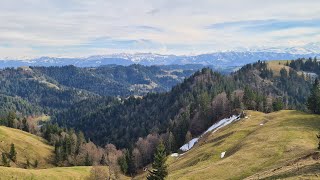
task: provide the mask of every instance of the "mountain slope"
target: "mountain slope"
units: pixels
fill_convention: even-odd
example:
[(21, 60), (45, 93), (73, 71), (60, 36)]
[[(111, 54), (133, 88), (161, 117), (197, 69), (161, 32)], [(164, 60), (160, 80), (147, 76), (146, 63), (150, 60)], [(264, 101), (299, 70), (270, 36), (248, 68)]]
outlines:
[(102, 96), (118, 96), (127, 97), (133, 95), (144, 95), (150, 92), (164, 92), (168, 91), (175, 85), (181, 82), (187, 77), (197, 70), (203, 67), (202, 65), (178, 66), (151, 66), (149, 67), (140, 65), (122, 66), (111, 65), (95, 68), (81, 68), (73, 66), (53, 67), (30, 67), (8, 68), (0, 70), (0, 111), (5, 116), (9, 111), (13, 111), (23, 115), (38, 115), (43, 113), (48, 114), (52, 114), (57, 111), (60, 111), (76, 103), (89, 98), (99, 98)]
[[(62, 126), (73, 127), (83, 131), (93, 141), (102, 145), (109, 142), (114, 143), (122, 148), (135, 141), (140, 137), (145, 137), (149, 134), (156, 133), (160, 134), (172, 132), (175, 137), (175, 141), (178, 146), (184, 143), (187, 131), (189, 130), (193, 137), (201, 134), (211, 123), (215, 122), (221, 118), (232, 115), (236, 109), (241, 108), (242, 105), (251, 110), (258, 110), (264, 112), (272, 112), (274, 103), (278, 101), (283, 105), (285, 109), (293, 109), (306, 110), (306, 97), (310, 95), (311, 80), (301, 76), (301, 74), (293, 69), (282, 64), (273, 64), (274, 69), (270, 69), (270, 64), (260, 61), (256, 63), (246, 65), (236, 72), (229, 75), (224, 75), (212, 72), (210, 69), (204, 69), (195, 73), (194, 75), (184, 80), (184, 82), (176, 86), (170, 91), (166, 93), (154, 94), (147, 95), (140, 99), (131, 98), (124, 100), (120, 103), (110, 105), (110, 101), (100, 102), (93, 100), (83, 101), (80, 105), (76, 104), (65, 111), (56, 115), (54, 119)], [(289, 69), (285, 75), (281, 76), (279, 71), (283, 67)], [(93, 110), (92, 107), (100, 107)]]
[[(231, 92), (240, 86), (229, 77), (213, 72), (209, 69), (205, 69), (199, 71), (189, 78), (184, 80), (184, 82), (174, 87), (170, 92), (154, 94), (150, 93), (142, 98), (134, 98), (132, 97), (114, 105), (109, 105), (110, 103), (106, 102), (104, 107), (97, 104), (97, 109), (88, 110), (92, 107), (85, 104), (95, 104), (93, 103), (84, 101), (80, 106), (77, 104), (65, 111), (56, 115), (53, 119), (61, 125), (69, 127), (73, 127), (82, 131), (93, 141), (101, 145), (108, 143), (113, 143), (122, 148), (127, 147), (134, 142), (140, 137), (145, 137), (151, 133), (157, 133), (161, 134), (166, 132), (169, 128), (176, 137), (177, 146), (184, 142), (185, 134), (189, 129), (193, 135), (197, 135), (203, 131), (210, 122), (217, 120), (221, 114), (213, 114), (210, 109), (212, 99), (218, 94), (224, 92), (226, 88)], [(79, 111), (86, 112), (78, 114)]]
[[(7, 68), (3, 70), (0, 70), (0, 94), (7, 96), (12, 99), (18, 99), (14, 97), (16, 97), (25, 101), (36, 107), (37, 107), (38, 111), (42, 111), (51, 112), (56, 110), (60, 110), (69, 106), (74, 103), (87, 98), (97, 96), (93, 93), (83, 90), (67, 87), (59, 84), (55, 82), (51, 79), (46, 77), (42, 74), (37, 73), (28, 67), (23, 67), (15, 69), (11, 68)], [(28, 110), (22, 109), (22, 112)], [(32, 112), (36, 114), (36, 111)]]
[[(200, 140), (193, 149), (178, 157), (170, 157), (168, 161), (169, 163), (169, 179), (242, 179), (251, 176), (257, 179), (260, 172), (283, 167), (291, 163), (295, 160), (314, 152), (317, 146), (317, 139), (315, 135), (318, 133), (320, 125), (319, 115), (313, 115), (304, 113), (297, 111), (289, 111), (288, 110), (267, 114), (252, 111), (248, 111), (248, 118), (244, 118), (237, 122), (223, 128), (214, 133), (209, 134)], [(221, 159), (221, 152), (226, 152), (225, 157)]]
[(54, 166), (52, 164), (54, 154), (53, 153), (54, 148), (47, 144), (45, 140), (39, 137), (23, 131), (16, 129), (0, 126), (0, 151), (2, 152), (9, 153), (10, 149), (10, 145), (13, 143), (17, 152), (17, 163), (10, 162), (12, 167), (17, 167), (24, 168), (28, 159), (31, 164), (35, 164), (34, 163), (37, 159), (39, 163), (38, 167), (43, 168), (50, 167)]

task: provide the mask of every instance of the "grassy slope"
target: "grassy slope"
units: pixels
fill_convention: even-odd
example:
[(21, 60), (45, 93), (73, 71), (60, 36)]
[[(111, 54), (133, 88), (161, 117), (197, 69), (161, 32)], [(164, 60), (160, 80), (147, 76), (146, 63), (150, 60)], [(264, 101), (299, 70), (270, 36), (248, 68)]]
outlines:
[(49, 180), (72, 179), (85, 179), (88, 175), (89, 177), (91, 167), (63, 167), (44, 169), (30, 169), (12, 168), (0, 167), (0, 179), (25, 179), (40, 180), (44, 179)]
[[(251, 176), (257, 180), (259, 173), (271, 169), (280, 167), (286, 165), (293, 160), (315, 151), (317, 144), (317, 140), (316, 135), (319, 130), (320, 124), (320, 116), (307, 114), (295, 111), (282, 111), (269, 114), (265, 114), (258, 112), (248, 111), (249, 117), (223, 128), (203, 139), (191, 150), (178, 158), (169, 157), (168, 161), (169, 167), (169, 179), (242, 179)], [(220, 153), (226, 151), (226, 157), (221, 160)], [(269, 174), (266, 176), (271, 176), (275, 174)], [(262, 122), (264, 125), (260, 125)]]
[(283, 67), (284, 68), (287, 70), (288, 73), (290, 68), (289, 66), (286, 66), (287, 61), (288, 62), (290, 63), (292, 61), (283, 60), (279, 60), (277, 61), (269, 61), (267, 62), (268, 66), (268, 68), (272, 69), (274, 73), (275, 76), (280, 76), (280, 71)]
[[(268, 68), (269, 68), (273, 71), (275, 76), (280, 76), (280, 70), (284, 68), (287, 70), (288, 73), (289, 71), (291, 68), (292, 67), (286, 66), (287, 61), (288, 62), (290, 63), (292, 61), (282, 60), (276, 60), (274, 61), (269, 61), (267, 62), (268, 66)], [(300, 72), (296, 72), (300, 75), (304, 74), (303, 73), (302, 71), (298, 71)]]
[(17, 152), (17, 164), (11, 163), (11, 166), (16, 167), (25, 167), (26, 162), (28, 158), (32, 165), (36, 159), (39, 163), (39, 168), (52, 167), (51, 163), (53, 159), (53, 147), (47, 144), (45, 140), (39, 137), (23, 131), (2, 126), (0, 126), (0, 152), (4, 152), (8, 153), (10, 150), (10, 146), (12, 142), (14, 144)]
[[(53, 146), (47, 145), (45, 140), (39, 137), (23, 131), (2, 126), (0, 126), (0, 152), (9, 152), (11, 143), (14, 143), (16, 148), (17, 154), (17, 164), (11, 162), (11, 167), (6, 167), (0, 166), (0, 175), (0, 180), (5, 179), (31, 179), (35, 180), (40, 179), (52, 180), (65, 179), (86, 179), (89, 175), (92, 167), (84, 167), (80, 166), (72, 167), (55, 167), (51, 164), (53, 159)], [(26, 159), (29, 158), (30, 162), (33, 164), (36, 159), (39, 161), (38, 169), (33, 169), (32, 165), (31, 165), (31, 169), (24, 169), (20, 167), (25, 167)], [(128, 178), (121, 175), (121, 179), (130, 179)], [(2, 161), (0, 159), (0, 164), (1, 166)], [(49, 169), (42, 169), (47, 168)]]
[[(91, 166), (76, 166), (74, 167), (58, 167), (46, 169), (26, 169), (7, 167), (0, 167), (0, 180), (4, 179), (33, 180), (79, 180), (86, 179), (90, 176)], [(120, 174), (119, 176), (119, 180), (129, 180), (130, 178), (126, 176)]]

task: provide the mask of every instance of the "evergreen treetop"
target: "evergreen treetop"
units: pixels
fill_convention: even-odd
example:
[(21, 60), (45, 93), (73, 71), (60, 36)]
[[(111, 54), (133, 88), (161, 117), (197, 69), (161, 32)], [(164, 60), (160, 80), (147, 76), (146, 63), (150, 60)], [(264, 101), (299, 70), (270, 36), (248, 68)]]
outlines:
[(157, 148), (157, 150), (154, 156), (154, 161), (152, 165), (153, 170), (149, 171), (149, 174), (147, 178), (149, 180), (161, 180), (165, 179), (165, 178), (168, 174), (166, 162), (166, 151), (164, 146), (162, 142), (161, 141)]

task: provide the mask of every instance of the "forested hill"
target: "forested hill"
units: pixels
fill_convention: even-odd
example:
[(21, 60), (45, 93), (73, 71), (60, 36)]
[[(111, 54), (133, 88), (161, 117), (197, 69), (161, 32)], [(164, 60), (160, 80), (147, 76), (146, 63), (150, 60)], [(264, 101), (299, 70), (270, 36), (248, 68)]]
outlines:
[(81, 68), (73, 66), (53, 67), (31, 67), (32, 70), (40, 74), (42, 74), (62, 85), (75, 88), (82, 89), (104, 96), (122, 96), (126, 97), (132, 95), (144, 95), (149, 92), (161, 92), (168, 91), (175, 85), (181, 82), (186, 77), (188, 77), (201, 67), (195, 66), (190, 67), (186, 66), (188, 69), (182, 69), (183, 67), (170, 69), (166, 66), (154, 66), (132, 65), (128, 66), (108, 65), (109, 66), (104, 66), (92, 68)]
[(52, 79), (48, 78), (43, 75), (38, 73), (27, 67), (15, 69), (11, 68), (8, 68), (0, 71), (0, 97), (2, 101), (0, 105), (1, 109), (2, 115), (5, 115), (7, 112), (12, 111), (26, 115), (34, 115), (40, 113), (52, 113), (57, 110), (61, 110), (67, 108), (72, 104), (87, 98), (97, 96), (95, 94), (85, 91), (68, 87), (55, 83)]
[(6, 68), (0, 71), (0, 111), (5, 115), (11, 110), (23, 115), (35, 115), (45, 113), (53, 114), (58, 111), (64, 110), (68, 107), (85, 99), (100, 98), (103, 96), (121, 96), (125, 98), (131, 95), (144, 95), (149, 92), (163, 92), (168, 91), (176, 84), (182, 82), (184, 78), (189, 76), (198, 69), (204, 67), (201, 65), (161, 66), (147, 66), (137, 65), (125, 66), (110, 65), (94, 68), (81, 68), (73, 66), (51, 67), (32, 67)]
[[(61, 125), (63, 125), (81, 130), (93, 141), (101, 145), (108, 143), (113, 143), (121, 148), (134, 146), (139, 137), (146, 137), (151, 134), (157, 134), (169, 143), (170, 150), (174, 151), (186, 141), (187, 137), (194, 137), (200, 134), (210, 125), (220, 119), (235, 113), (236, 110), (243, 109), (257, 110), (264, 112), (271, 112), (283, 109), (295, 109), (306, 110), (306, 99), (309, 95), (312, 80), (307, 76), (300, 72), (286, 65), (287, 61), (281, 62), (267, 62), (259, 62), (245, 66), (238, 71), (230, 75), (224, 75), (213, 72), (209, 69), (205, 69), (197, 72), (181, 84), (174, 87), (170, 92), (157, 94), (149, 94), (141, 98), (131, 98), (118, 102), (95, 102), (91, 100), (86, 100), (64, 112), (56, 115), (55, 120)], [(99, 107), (93, 109), (88, 107)]]

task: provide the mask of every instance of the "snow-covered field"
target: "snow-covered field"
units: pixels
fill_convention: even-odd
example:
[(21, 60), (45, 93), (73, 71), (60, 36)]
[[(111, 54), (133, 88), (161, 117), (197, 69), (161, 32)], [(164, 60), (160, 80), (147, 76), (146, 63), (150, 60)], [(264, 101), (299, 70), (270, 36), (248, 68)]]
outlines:
[(201, 137), (207, 133), (211, 132), (213, 133), (217, 131), (219, 129), (226, 126), (226, 125), (231, 124), (231, 123), (240, 119), (240, 116), (239, 116), (234, 115), (229, 118), (226, 118), (221, 120), (214, 124), (205, 131), (202, 135), (198, 137), (193, 139), (187, 143), (180, 147), (180, 150), (184, 151), (188, 151), (189, 150), (198, 142)]

